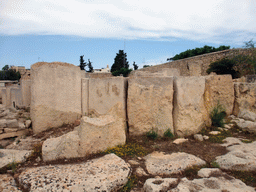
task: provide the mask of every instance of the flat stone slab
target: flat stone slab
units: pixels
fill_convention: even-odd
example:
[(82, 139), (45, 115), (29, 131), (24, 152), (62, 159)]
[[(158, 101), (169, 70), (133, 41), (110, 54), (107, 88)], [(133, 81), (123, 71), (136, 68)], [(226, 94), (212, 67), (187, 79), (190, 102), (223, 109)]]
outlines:
[(216, 162), (219, 164), (220, 168), (228, 170), (245, 171), (256, 171), (256, 141), (251, 143), (243, 143), (239, 140), (235, 138), (227, 138), (223, 141), (227, 141), (227, 143), (224, 143), (223, 146), (226, 146), (228, 151), (230, 151), (226, 154), (221, 156), (216, 157)]
[(176, 185), (178, 181), (178, 179), (176, 178), (149, 178), (151, 179), (147, 179), (145, 183), (144, 182), (143, 191), (148, 192), (153, 192), (168, 191), (166, 190), (170, 189), (170, 185)]
[(14, 162), (19, 163), (21, 163), (25, 161), (27, 157), (29, 157), (32, 152), (33, 151), (25, 150), (21, 150), (5, 149), (0, 149), (0, 168), (4, 167), (10, 163)]
[(182, 152), (174, 153), (166, 155), (164, 153), (160, 152), (154, 152), (143, 158), (146, 160), (145, 163), (147, 170), (150, 174), (157, 175), (166, 175), (179, 173), (190, 167), (197, 166), (201, 166), (207, 163), (203, 160), (193, 155)]
[(3, 192), (21, 192), (23, 191), (19, 190), (17, 186), (13, 177), (7, 174), (0, 174), (0, 191)]
[(79, 164), (58, 165), (50, 166), (45, 166), (33, 168), (28, 168), (23, 172), (19, 175), (18, 179), (21, 185), (26, 189), (33, 191), (77, 191), (75, 192), (86, 191), (88, 192), (93, 191), (116, 191), (126, 184), (131, 171), (130, 165), (120, 158), (114, 154), (108, 154), (103, 157), (96, 159), (91, 160), (87, 162)]
[(227, 179), (228, 178), (222, 177), (211, 177), (209, 178), (205, 178), (199, 179), (189, 180), (186, 178), (181, 179), (181, 181), (176, 188), (175, 188), (170, 191), (175, 192), (189, 192), (193, 191), (208, 192), (210, 191), (213, 192), (255, 192), (254, 188), (249, 186), (248, 186), (240, 180), (231, 177)]

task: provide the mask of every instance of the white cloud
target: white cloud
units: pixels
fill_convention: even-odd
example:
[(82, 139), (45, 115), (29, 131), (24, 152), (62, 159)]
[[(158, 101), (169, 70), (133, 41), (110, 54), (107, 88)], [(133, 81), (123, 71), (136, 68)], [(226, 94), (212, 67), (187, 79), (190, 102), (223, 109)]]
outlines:
[(5, 35), (36, 34), (40, 34), (75, 35), (85, 37), (119, 38), (134, 39), (145, 39), (149, 38), (153, 39), (184, 38), (186, 39), (213, 42), (230, 41), (235, 43), (237, 38), (241, 39), (245, 38), (249, 39), (255, 37), (256, 31), (256, 4), (254, 0), (248, 0), (244, 1), (238, 0), (216, 0), (212, 1), (198, 0), (193, 1), (187, 0), (172, 1), (168, 0), (149, 1), (141, 0), (125, 0), (121, 1), (107, 0), (43, 0), (5, 0), (0, 7), (0, 16), (2, 20), (0, 24), (0, 34)]

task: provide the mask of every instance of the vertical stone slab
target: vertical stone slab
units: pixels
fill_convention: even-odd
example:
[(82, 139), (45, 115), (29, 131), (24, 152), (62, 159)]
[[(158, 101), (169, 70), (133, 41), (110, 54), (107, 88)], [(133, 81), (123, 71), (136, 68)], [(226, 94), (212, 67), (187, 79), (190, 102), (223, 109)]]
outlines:
[(173, 125), (173, 120), (172, 116), (173, 108), (173, 77), (140, 77), (136, 78), (129, 79), (128, 84), (128, 92), (127, 109), (128, 113), (129, 135), (140, 135), (145, 134), (152, 129), (158, 132), (158, 134), (162, 136), (167, 129), (170, 129), (174, 134)]
[(174, 123), (174, 127), (175, 131), (178, 136), (185, 136), (197, 133), (205, 126), (205, 120), (210, 117), (207, 117), (207, 112), (204, 105), (205, 78), (206, 77), (174, 77), (174, 111), (173, 115)]
[(235, 97), (234, 96), (234, 86), (231, 75), (213, 75), (209, 76), (206, 76), (206, 82), (204, 100), (205, 98), (205, 106), (209, 116), (213, 109), (218, 103), (222, 106), (223, 106), (227, 114), (227, 115), (231, 115), (233, 111), (234, 101)]
[(80, 68), (71, 64), (66, 63), (54, 62), (52, 63), (40, 62), (31, 66), (31, 78), (32, 82), (31, 91), (31, 117), (33, 128), (34, 133), (38, 133), (51, 128), (58, 127), (64, 124), (72, 123), (81, 117), (81, 73)]
[(256, 113), (256, 83), (248, 83), (236, 82), (238, 83), (234, 83), (235, 96), (235, 100), (233, 114), (237, 116), (241, 110), (247, 110)]
[(15, 87), (10, 89), (11, 106), (12, 107), (21, 106), (23, 105), (23, 101), (21, 89), (20, 87)]
[(5, 107), (7, 103), (6, 99), (7, 100), (6, 96), (7, 98), (6, 92), (6, 88), (1, 90), (2, 99), (2, 103)]
[(85, 115), (86, 117), (89, 113), (89, 78), (82, 78), (82, 113), (83, 117)]
[(90, 78), (89, 81), (89, 114), (96, 114), (96, 116), (101, 115), (108, 114), (109, 111), (115, 107), (115, 105), (120, 104), (121, 107), (119, 116), (123, 118), (125, 121), (126, 117), (126, 89), (127, 79), (123, 77), (113, 77), (109, 78)]
[(23, 102), (23, 104), (25, 107), (29, 107), (31, 103), (31, 79), (21, 79), (21, 87)]

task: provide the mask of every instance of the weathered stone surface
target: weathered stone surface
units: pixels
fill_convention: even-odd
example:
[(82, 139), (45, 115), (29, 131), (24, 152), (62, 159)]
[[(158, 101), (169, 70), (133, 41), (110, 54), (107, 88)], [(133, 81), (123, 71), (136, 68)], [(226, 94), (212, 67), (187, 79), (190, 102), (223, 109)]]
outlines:
[(236, 122), (236, 123), (238, 127), (239, 128), (243, 130), (243, 131), (247, 131), (251, 133), (256, 133), (256, 122), (248, 121), (242, 119), (238, 119)]
[(173, 134), (174, 133), (173, 126), (172, 112), (173, 108), (173, 77), (140, 77), (138, 78), (129, 79), (128, 96), (127, 105), (129, 128), (129, 134), (134, 135), (141, 135), (145, 134), (152, 129), (158, 133), (158, 135), (163, 136), (164, 132), (169, 128)]
[(0, 140), (3, 139), (13, 137), (26, 135), (30, 132), (26, 129), (22, 130), (16, 132), (2, 133), (0, 136)]
[(80, 127), (77, 129), (80, 140), (79, 154), (84, 155), (91, 153), (102, 151), (115, 146), (125, 144), (126, 138), (126, 126), (125, 122), (123, 118), (118, 115), (123, 115), (118, 112), (122, 110), (122, 104), (118, 104), (107, 114), (111, 115), (104, 115), (96, 118), (82, 117)]
[(203, 140), (204, 142), (204, 139), (202, 135), (200, 134), (195, 134), (194, 137), (194, 139), (202, 142)]
[(42, 148), (42, 156), (44, 161), (48, 161), (65, 158), (71, 158), (80, 157), (79, 150), (79, 142), (80, 140), (77, 131), (73, 131), (66, 134), (56, 138), (52, 138), (48, 139), (43, 143)]
[(203, 168), (198, 171), (198, 176), (200, 177), (207, 178), (209, 177), (213, 174), (221, 174), (222, 172), (220, 169), (216, 168)]
[(39, 133), (50, 128), (58, 127), (64, 124), (72, 123), (81, 117), (81, 72), (80, 68), (71, 64), (55, 62), (52, 63), (41, 62), (31, 65), (31, 106), (30, 110), (33, 129), (33, 133)]
[(4, 111), (0, 113), (0, 117), (4, 117), (7, 116), (8, 112), (9, 114), (9, 109), (5, 110)]
[(6, 123), (7, 123), (6, 119), (0, 119), (0, 128), (2, 128), (6, 127)]
[(6, 127), (11, 128), (18, 128), (19, 126), (17, 119), (13, 119), (11, 120), (6, 120)]
[(33, 136), (29, 136), (25, 138), (16, 138), (14, 142), (6, 147), (6, 149), (10, 149), (23, 150), (33, 150), (35, 145), (41, 145), (41, 139), (37, 139), (32, 137)]
[(130, 173), (131, 169), (129, 165), (125, 161), (113, 154), (109, 154), (97, 159), (91, 160), (85, 163), (77, 164), (59, 165), (49, 166), (45, 166), (33, 168), (28, 168), (19, 175), (18, 179), (21, 185), (27, 189), (31, 188), (30, 191), (64, 191), (66, 190), (79, 192), (82, 191), (86, 191), (90, 192), (95, 191), (116, 191), (124, 185), (128, 180)]
[(26, 128), (29, 128), (30, 127), (32, 122), (30, 121), (32, 120), (26, 120), (25, 125)]
[(239, 140), (235, 138), (234, 139), (230, 138), (229, 139), (225, 139), (224, 141), (228, 141), (228, 143), (224, 143), (223, 146), (227, 146), (228, 153), (224, 155), (216, 157), (216, 162), (219, 164), (220, 168), (228, 170), (245, 171), (255, 171), (256, 169), (256, 142), (248, 143), (249, 144), (243, 143)]
[(169, 190), (171, 185), (176, 185), (178, 181), (178, 179), (176, 178), (160, 178), (154, 179), (156, 178), (150, 178), (149, 180), (148, 178), (144, 184), (143, 189), (146, 192), (156, 192), (165, 191)]
[(179, 138), (177, 139), (176, 139), (172, 142), (175, 144), (180, 144), (185, 142), (189, 140), (184, 138)]
[(246, 83), (236, 82), (238, 83), (234, 83), (235, 93), (235, 98), (234, 109), (233, 114), (237, 116), (238, 116), (239, 112), (243, 110), (247, 110), (256, 113), (256, 84), (254, 83)]
[(204, 105), (205, 78), (206, 77), (174, 77), (174, 106), (173, 115), (174, 127), (175, 131), (178, 136), (185, 136), (195, 134), (199, 132), (205, 125), (205, 121), (209, 120), (209, 116), (207, 116), (207, 112)]
[(24, 162), (28, 156), (32, 153), (32, 151), (26, 150), (21, 150), (5, 149), (0, 149), (0, 168), (4, 167), (10, 163), (14, 162), (19, 163)]
[(172, 189), (171, 192), (189, 192), (193, 191), (208, 192), (210, 191), (215, 192), (225, 191), (230, 192), (253, 192), (255, 191), (253, 187), (248, 186), (244, 183), (241, 180), (230, 177), (231, 178), (221, 177), (212, 177), (208, 178), (204, 178), (200, 179), (189, 180), (186, 178), (181, 179), (181, 181), (176, 188)]
[(18, 125), (19, 129), (25, 129), (26, 128), (24, 123), (20, 122), (18, 122)]
[(195, 166), (201, 166), (205, 164), (206, 164), (206, 162), (199, 158), (193, 155), (181, 152), (166, 155), (161, 152), (155, 152), (150, 154), (143, 158), (147, 161), (145, 163), (147, 170), (150, 174), (157, 175), (157, 174), (161, 175), (165, 175), (179, 173), (187, 168)]
[(245, 120), (254, 121), (255, 123), (256, 119), (256, 113), (252, 112), (248, 110), (243, 109), (242, 111), (241, 109), (238, 115), (238, 117), (244, 119)]
[(207, 110), (209, 116), (214, 107), (219, 103), (219, 104), (223, 106), (227, 114), (228, 115), (232, 114), (235, 96), (234, 95), (234, 87), (231, 75), (217, 75), (215, 76), (206, 76), (205, 89), (204, 99), (205, 101), (205, 106)]
[(7, 174), (0, 174), (0, 191), (3, 192), (21, 192), (23, 191), (19, 190), (17, 186), (13, 177)]
[(140, 177), (143, 176), (148, 176), (148, 175), (142, 167), (137, 167), (139, 168), (136, 168), (135, 174)]
[(4, 128), (4, 132), (7, 133), (14, 132), (18, 131), (18, 128)]

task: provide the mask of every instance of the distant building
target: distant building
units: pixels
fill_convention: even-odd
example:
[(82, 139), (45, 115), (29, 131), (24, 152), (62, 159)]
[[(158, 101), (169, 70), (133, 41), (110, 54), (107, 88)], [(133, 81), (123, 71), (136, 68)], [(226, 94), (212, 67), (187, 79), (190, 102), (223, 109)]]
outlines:
[(9, 68), (15, 70), (15, 71), (20, 73), (21, 76), (26, 73), (26, 71), (25, 66), (12, 66)]
[(108, 64), (106, 68), (98, 69), (94, 69), (93, 72), (96, 73), (110, 73), (109, 65)]

